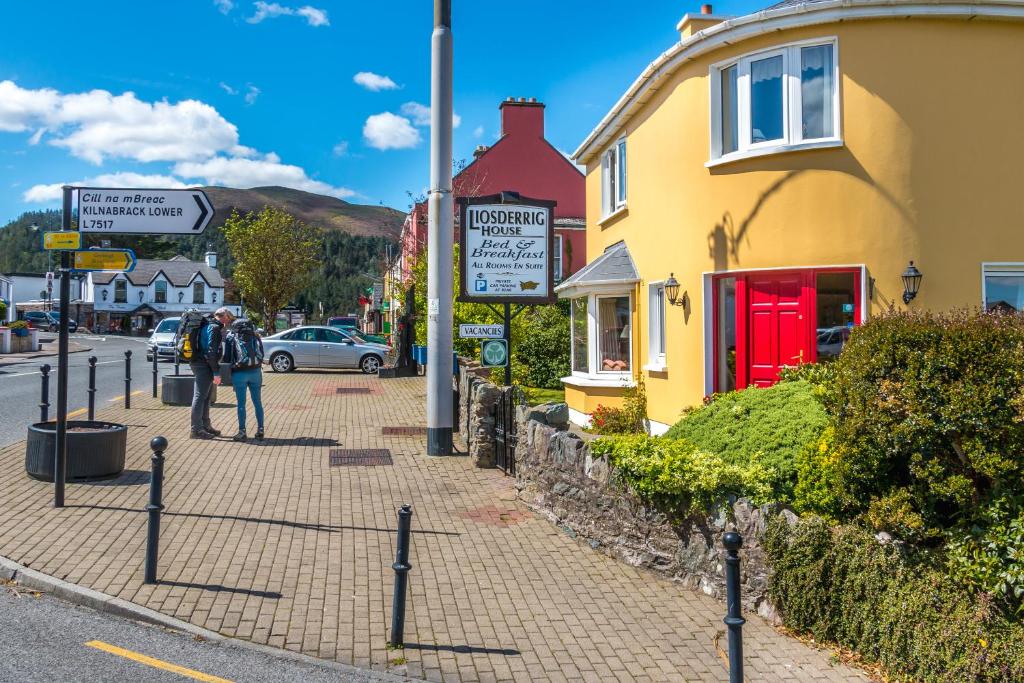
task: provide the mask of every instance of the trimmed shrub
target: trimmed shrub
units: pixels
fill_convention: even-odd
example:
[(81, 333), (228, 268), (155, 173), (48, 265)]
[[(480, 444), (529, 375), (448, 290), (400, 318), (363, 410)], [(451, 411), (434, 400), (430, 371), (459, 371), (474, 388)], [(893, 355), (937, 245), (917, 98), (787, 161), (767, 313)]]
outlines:
[[(834, 428), (834, 441), (843, 447), (830, 455), (838, 462), (835, 469), (846, 499), (853, 507), (844, 513), (864, 512), (875, 501), (884, 499), (903, 486), (909, 490), (913, 507), (928, 527), (945, 527), (972, 514), (990, 495), (1001, 490), (1020, 490), (1024, 477), (1024, 317), (964, 311), (946, 313), (897, 313), (875, 318), (856, 330), (834, 365), (834, 377), (824, 388), (823, 400)], [(886, 505), (875, 504), (877, 522)]]
[(666, 433), (666, 437), (689, 441), (701, 449), (718, 454), (727, 463), (741, 465), (757, 460), (761, 465), (776, 472), (771, 491), (777, 501), (791, 501), (796, 480), (797, 457), (809, 444), (820, 436), (827, 422), (826, 413), (814, 394), (813, 385), (803, 380), (783, 382), (766, 389), (753, 388), (716, 396), (709, 404), (688, 413)]
[(591, 415), (591, 423), (588, 431), (610, 435), (647, 434), (647, 401), (645, 383), (642, 375), (638, 375), (633, 386), (625, 391), (624, 404), (621, 408), (598, 405)]
[(1005, 496), (994, 500), (979, 511), (970, 527), (957, 529), (949, 533), (950, 541), (946, 544), (947, 567), (953, 577), (970, 588), (992, 594), (998, 598), (1003, 607), (1019, 616), (1024, 612), (1024, 496)]
[(780, 515), (769, 523), (764, 545), (773, 573), (769, 591), (787, 627), (858, 652), (869, 661), (881, 663), (895, 678), (939, 682), (1024, 680), (1024, 626), (1003, 616), (987, 594), (972, 595), (925, 561), (908, 553), (895, 544), (882, 545), (863, 529), (847, 526), (833, 530), (820, 518), (805, 519), (790, 528)]

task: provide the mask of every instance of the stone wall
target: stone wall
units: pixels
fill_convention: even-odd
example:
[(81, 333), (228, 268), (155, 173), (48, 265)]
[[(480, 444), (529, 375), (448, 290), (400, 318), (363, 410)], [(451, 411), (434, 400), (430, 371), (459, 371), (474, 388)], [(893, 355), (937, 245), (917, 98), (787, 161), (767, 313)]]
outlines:
[[(662, 573), (690, 587), (724, 600), (724, 551), (721, 545), (721, 534), (733, 528), (743, 535), (741, 574), (744, 607), (772, 620), (777, 619), (774, 610), (766, 598), (768, 570), (761, 542), (768, 518), (779, 511), (773, 506), (755, 507), (742, 498), (724, 507), (717, 516), (675, 524), (617, 484), (606, 458), (593, 458), (583, 436), (566, 430), (563, 424), (550, 425), (544, 415), (551, 408), (540, 407), (523, 414), (518, 426), (518, 442), (516, 454), (517, 484), (520, 498), (572, 536), (584, 541), (592, 547), (636, 566)], [(792, 512), (781, 511), (794, 520)]]
[(459, 373), (459, 386), (460, 408), (458, 431), (469, 449), (469, 455), (477, 467), (495, 467), (495, 445), (494, 412), (501, 389), (480, 375), (487, 373), (471, 366), (462, 366)]

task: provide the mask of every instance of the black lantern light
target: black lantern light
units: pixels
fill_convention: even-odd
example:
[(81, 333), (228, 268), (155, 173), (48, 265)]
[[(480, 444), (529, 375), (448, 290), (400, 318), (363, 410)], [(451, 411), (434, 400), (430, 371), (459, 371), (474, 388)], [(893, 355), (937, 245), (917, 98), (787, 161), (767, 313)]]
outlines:
[(178, 294), (178, 302), (180, 303), (183, 301), (184, 293), (183, 291), (179, 291)]
[(686, 306), (686, 294), (684, 293), (680, 299), (679, 291), (680, 287), (679, 283), (674, 277), (674, 273), (670, 273), (670, 277), (664, 282), (664, 287), (667, 298), (670, 305), (675, 305)]
[(903, 300), (905, 304), (909, 304), (916, 296), (919, 290), (923, 274), (914, 266), (914, 262), (910, 261), (908, 267), (901, 275), (904, 286)]
[(217, 292), (215, 291), (213, 292), (212, 293), (212, 302), (215, 303), (217, 302)]

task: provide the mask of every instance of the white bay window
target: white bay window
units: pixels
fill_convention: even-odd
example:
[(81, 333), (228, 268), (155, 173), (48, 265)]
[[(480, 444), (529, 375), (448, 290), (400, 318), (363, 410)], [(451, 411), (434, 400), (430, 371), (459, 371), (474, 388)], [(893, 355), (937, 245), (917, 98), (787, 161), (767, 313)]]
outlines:
[(834, 38), (792, 44), (748, 55), (714, 65), (711, 71), (711, 165), (735, 159), (789, 150), (840, 145), (837, 44)]

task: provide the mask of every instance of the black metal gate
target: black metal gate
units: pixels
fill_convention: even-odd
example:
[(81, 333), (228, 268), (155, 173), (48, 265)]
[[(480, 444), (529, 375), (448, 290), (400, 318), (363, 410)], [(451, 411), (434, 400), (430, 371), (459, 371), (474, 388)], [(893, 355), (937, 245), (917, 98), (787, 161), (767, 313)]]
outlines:
[(522, 401), (522, 392), (515, 386), (502, 389), (497, 403), (495, 407), (495, 465), (509, 475), (515, 475), (515, 455), (517, 440), (516, 408)]

